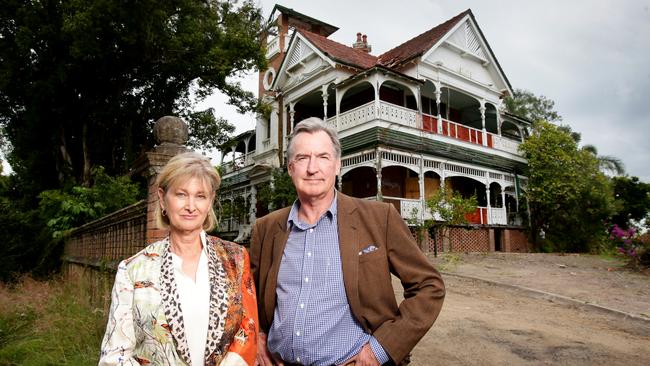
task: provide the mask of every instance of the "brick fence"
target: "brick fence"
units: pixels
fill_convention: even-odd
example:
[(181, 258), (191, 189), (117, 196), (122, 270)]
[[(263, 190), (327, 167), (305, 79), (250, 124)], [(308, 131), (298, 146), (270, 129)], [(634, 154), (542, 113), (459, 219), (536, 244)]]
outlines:
[(512, 252), (529, 252), (531, 248), (527, 240), (527, 237), (522, 228), (504, 227), (468, 226), (456, 226), (447, 228), (444, 233), (436, 231), (435, 241), (432, 235), (424, 235), (422, 247), (421, 248), (426, 251), (441, 253), (444, 252), (491, 252), (495, 251)]

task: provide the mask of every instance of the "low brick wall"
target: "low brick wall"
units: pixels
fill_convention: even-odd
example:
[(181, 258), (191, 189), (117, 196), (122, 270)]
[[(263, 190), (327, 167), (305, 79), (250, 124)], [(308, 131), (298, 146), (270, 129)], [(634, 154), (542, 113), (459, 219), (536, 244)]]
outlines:
[(136, 253), (145, 246), (147, 211), (147, 201), (144, 200), (75, 229), (66, 236), (63, 258), (64, 265), (75, 264), (79, 265), (114, 269), (119, 261)]
[[(513, 228), (492, 228), (485, 226), (460, 226), (458, 227), (450, 227), (443, 236), (440, 232), (436, 232), (436, 240), (434, 241), (433, 237), (428, 235), (424, 239), (426, 243), (420, 247), (426, 251), (434, 252), (434, 245), (436, 246), (435, 250), (439, 253), (448, 252), (490, 252), (495, 251), (494, 234), (494, 230), (502, 230), (501, 247), (504, 252), (530, 252), (530, 247), (523, 229)], [(417, 235), (414, 234), (417, 241)]]
[(528, 241), (526, 233), (521, 229), (504, 229), (504, 251), (509, 252), (530, 252), (531, 247)]

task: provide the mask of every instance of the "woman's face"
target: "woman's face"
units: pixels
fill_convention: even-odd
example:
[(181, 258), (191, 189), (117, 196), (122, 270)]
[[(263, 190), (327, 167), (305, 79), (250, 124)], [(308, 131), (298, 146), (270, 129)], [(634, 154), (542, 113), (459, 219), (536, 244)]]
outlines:
[(212, 205), (214, 196), (208, 185), (198, 178), (194, 177), (185, 180), (176, 185), (171, 187), (165, 192), (160, 188), (158, 193), (162, 206), (165, 210), (170, 223), (170, 230), (178, 232), (189, 232), (201, 230)]

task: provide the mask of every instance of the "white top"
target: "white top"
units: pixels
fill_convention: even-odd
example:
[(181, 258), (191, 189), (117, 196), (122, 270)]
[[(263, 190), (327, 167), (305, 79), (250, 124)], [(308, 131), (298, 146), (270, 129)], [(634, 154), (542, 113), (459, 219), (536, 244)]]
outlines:
[(189, 349), (192, 366), (203, 366), (204, 364), (209, 318), (210, 296), (210, 289), (208, 269), (208, 262), (205, 232), (201, 232), (200, 236), (202, 244), (202, 249), (199, 260), (196, 275), (196, 282), (182, 272), (182, 266), (183, 260), (173, 252), (172, 255), (175, 277), (185, 329), (184, 329)]

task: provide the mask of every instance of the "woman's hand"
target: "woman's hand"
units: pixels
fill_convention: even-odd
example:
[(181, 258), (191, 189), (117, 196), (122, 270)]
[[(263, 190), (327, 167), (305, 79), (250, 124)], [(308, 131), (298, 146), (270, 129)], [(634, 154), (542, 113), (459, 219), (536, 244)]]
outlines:
[(258, 366), (272, 366), (276, 365), (280, 366), (284, 366), (284, 363), (280, 360), (274, 357), (268, 349), (267, 344), (267, 338), (266, 333), (260, 332), (258, 336), (257, 349), (258, 350), (255, 365)]

